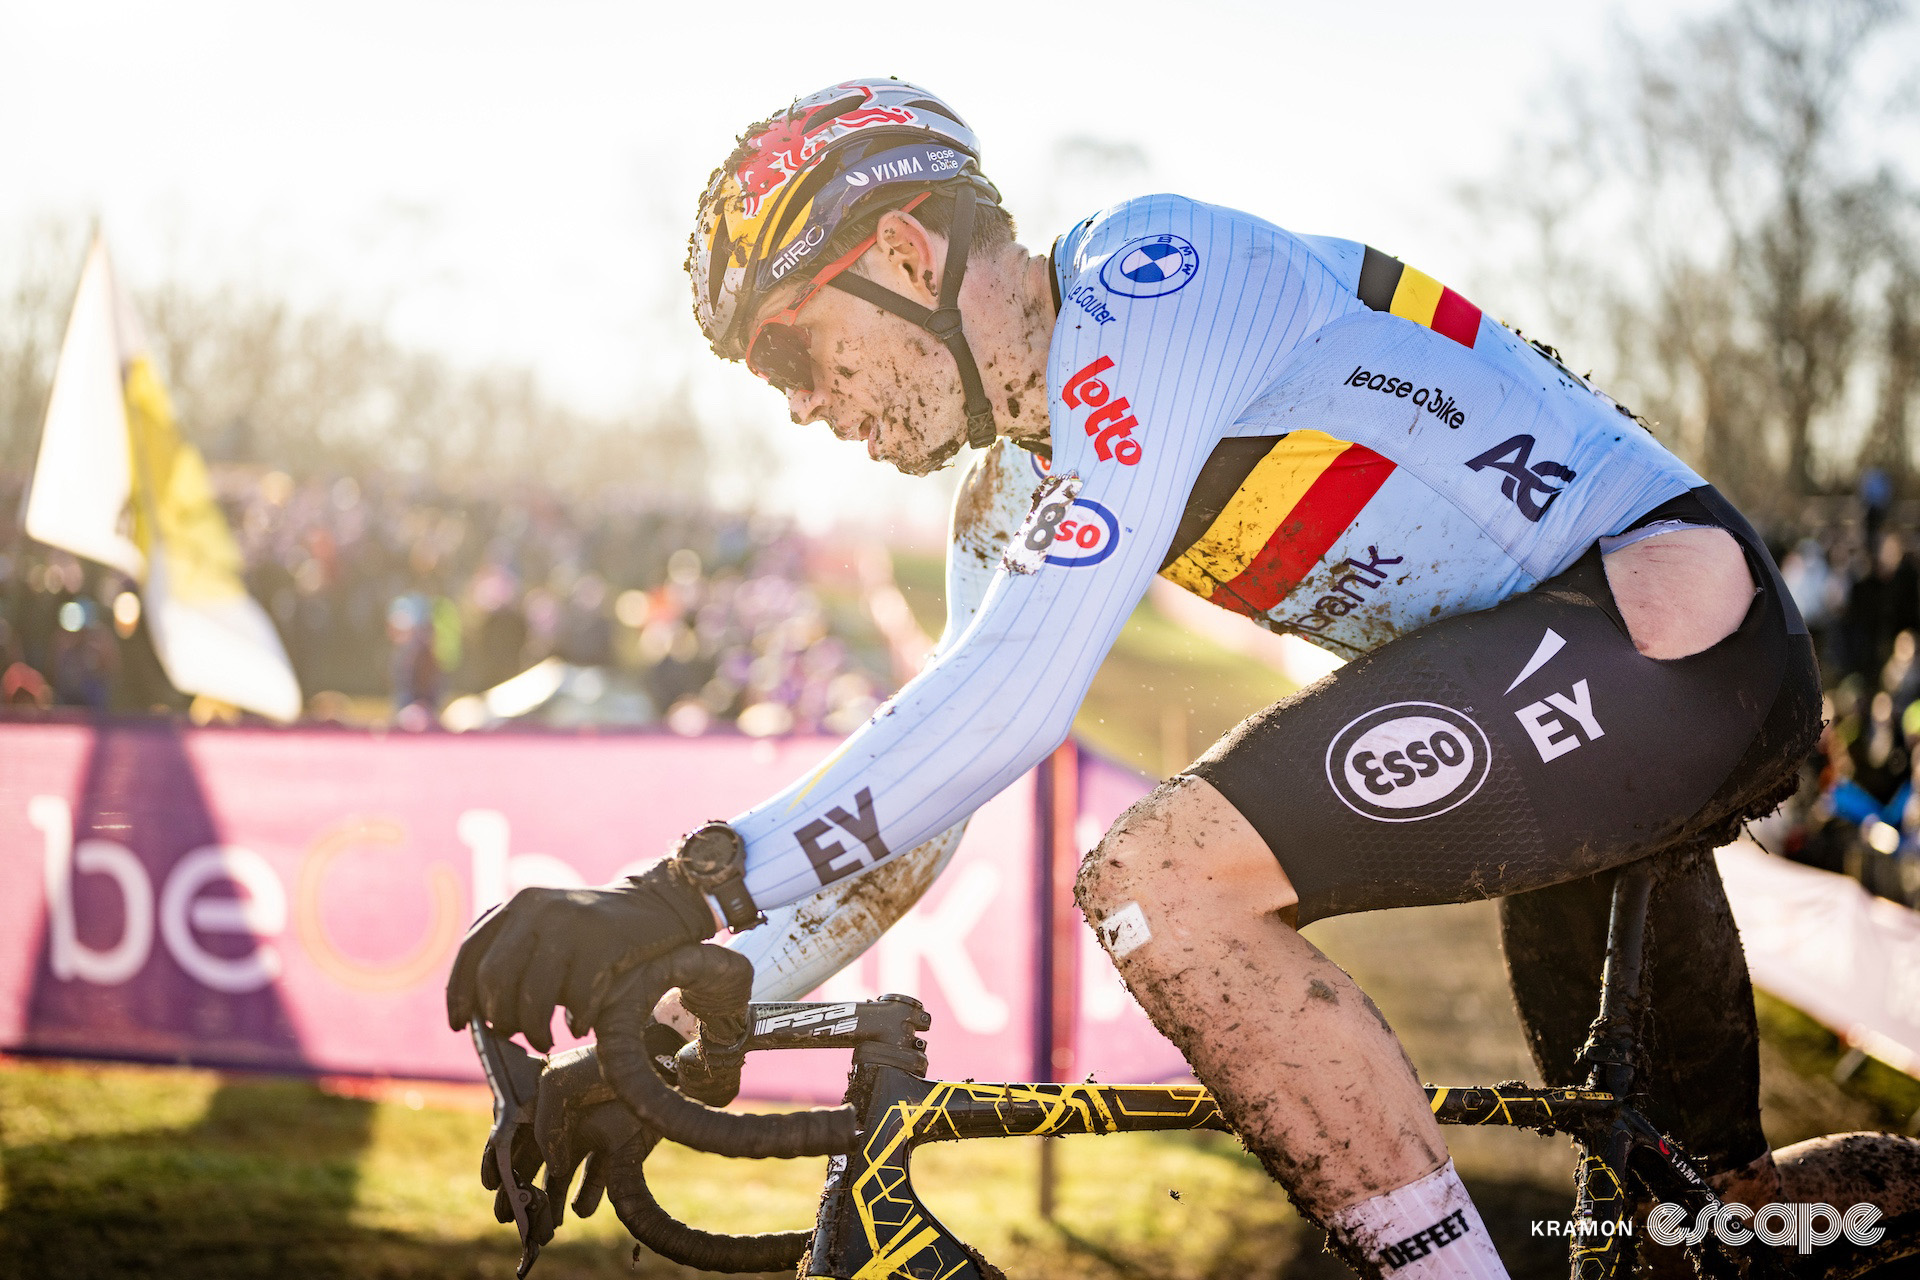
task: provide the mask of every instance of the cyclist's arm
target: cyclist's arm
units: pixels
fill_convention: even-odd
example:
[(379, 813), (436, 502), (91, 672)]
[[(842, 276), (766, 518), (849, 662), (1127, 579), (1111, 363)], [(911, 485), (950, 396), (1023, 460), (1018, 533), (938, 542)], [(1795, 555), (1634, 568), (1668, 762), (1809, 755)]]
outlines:
[[(768, 924), (735, 937), (730, 945), (753, 961), (755, 968), (753, 999), (767, 1001), (798, 1000), (856, 959), (919, 900), (951, 859), (967, 826), (965, 819), (869, 874), (843, 879), (803, 899), (767, 911)], [(1024, 516), (1036, 479), (1025, 452), (1005, 440), (978, 458), (957, 488), (951, 518), (946, 573), (947, 622), (935, 655), (951, 646), (973, 620), (1011, 534)]]
[[(747, 888), (762, 906), (787, 903), (882, 863), (967, 816), (1063, 742), (1094, 673), (1160, 564), (1199, 469), (1219, 439), (1271, 375), (1279, 354), (1325, 317), (1297, 286), (1296, 260), (1283, 243), (1255, 244), (1259, 230), (1226, 224), (1218, 242), (1206, 241), (1214, 275), (1172, 295), (1116, 306), (1107, 323), (1068, 312), (1054, 332), (1049, 369), (1055, 483), (1079, 485), (1080, 509), (1111, 519), (1111, 546), (1097, 561), (1047, 554), (1045, 535), (1061, 518), (1039, 503), (1008, 552), (1021, 570), (998, 572), (974, 621), (928, 669), (902, 689), (819, 770), (733, 822), (747, 845)], [(1189, 202), (1172, 202), (1190, 240), (1230, 220)], [(1067, 389), (1079, 379), (1102, 380), (1104, 396), (1066, 400)], [(1114, 430), (1130, 417), (1136, 448), (1119, 448)], [(1166, 226), (1168, 201), (1142, 214)], [(1109, 228), (1116, 250), (1135, 226)], [(1090, 258), (1081, 279), (1097, 274)]]

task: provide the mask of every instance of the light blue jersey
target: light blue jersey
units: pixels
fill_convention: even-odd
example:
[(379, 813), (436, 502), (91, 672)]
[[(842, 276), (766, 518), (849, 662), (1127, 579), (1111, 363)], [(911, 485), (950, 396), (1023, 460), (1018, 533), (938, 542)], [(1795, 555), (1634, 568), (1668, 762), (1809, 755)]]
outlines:
[(1156, 573), (1275, 630), (1294, 631), (1345, 655), (1361, 653), (1443, 617), (1489, 607), (1562, 571), (1601, 538), (1703, 481), (1605, 396), (1432, 279), (1358, 243), (1299, 236), (1247, 215), (1164, 194), (1124, 203), (1079, 225), (1056, 245), (1054, 268), (1061, 301), (1048, 362), (1052, 465), (997, 467), (1001, 482), (1032, 490), (1028, 513), (968, 626), (812, 775), (733, 821), (748, 846), (747, 888), (762, 906), (784, 904), (884, 861), (959, 822), (1062, 743), (1097, 668)]

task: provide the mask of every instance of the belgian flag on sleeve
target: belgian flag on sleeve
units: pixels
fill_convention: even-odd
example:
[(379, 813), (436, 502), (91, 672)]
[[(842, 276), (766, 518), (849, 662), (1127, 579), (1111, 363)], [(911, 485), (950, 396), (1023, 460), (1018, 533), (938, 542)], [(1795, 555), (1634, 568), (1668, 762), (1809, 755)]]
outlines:
[(1366, 247), (1357, 292), (1358, 298), (1370, 308), (1411, 320), (1470, 348), (1475, 345), (1482, 315), (1480, 309), (1436, 280), (1371, 247)]

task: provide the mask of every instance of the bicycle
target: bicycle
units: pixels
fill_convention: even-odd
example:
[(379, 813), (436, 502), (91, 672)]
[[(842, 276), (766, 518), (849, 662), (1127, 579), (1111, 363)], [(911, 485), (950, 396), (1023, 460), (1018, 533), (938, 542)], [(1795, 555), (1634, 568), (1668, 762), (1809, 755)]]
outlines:
[[(748, 1003), (752, 966), (725, 948), (696, 943), (627, 974), (597, 1032), (605, 1098), (618, 1097), (652, 1133), (698, 1150), (741, 1157), (831, 1157), (813, 1230), (744, 1236), (704, 1232), (672, 1218), (647, 1189), (642, 1166), (650, 1141), (609, 1191), (620, 1217), (641, 1244), (682, 1265), (719, 1273), (792, 1270), (811, 1280), (1005, 1280), (1001, 1272), (943, 1226), (913, 1191), (910, 1156), (920, 1144), (949, 1140), (1180, 1130), (1232, 1131), (1204, 1086), (943, 1081), (927, 1079), (926, 1033), (932, 1020), (918, 1001), (897, 994), (851, 1003)], [(1580, 1058), (1591, 1070), (1583, 1088), (1536, 1088), (1513, 1081), (1490, 1086), (1426, 1086), (1430, 1106), (1442, 1124), (1507, 1126), (1569, 1136), (1579, 1149), (1570, 1262), (1572, 1280), (1621, 1280), (1636, 1273), (1636, 1204), (1654, 1199), (1683, 1205), (1689, 1222), (1720, 1200), (1675, 1140), (1662, 1134), (1630, 1104), (1639, 1038), (1635, 1024), (1653, 867), (1641, 861), (1615, 876), (1599, 1010)], [(1920, 1142), (1883, 1135), (1844, 1135), (1815, 1154), (1829, 1165), (1871, 1167), (1866, 1182), (1895, 1191), (1901, 1203), (1879, 1223), (1886, 1234), (1870, 1248), (1846, 1240), (1790, 1261), (1763, 1245), (1729, 1244), (1712, 1231), (1681, 1249), (1698, 1274), (1708, 1277), (1788, 1280), (1907, 1275), (1920, 1251)], [(805, 1048), (851, 1048), (852, 1068), (842, 1106), (776, 1114), (724, 1112), (687, 1095), (731, 1101), (748, 1052)], [(514, 1127), (528, 1122), (541, 1060), (475, 1022), (472, 1033), (495, 1094), (494, 1148), (523, 1245), (521, 1277), (540, 1252), (529, 1233), (545, 1193), (516, 1179), (510, 1157)], [(676, 986), (701, 1035), (670, 1059), (648, 1048), (650, 1011)]]

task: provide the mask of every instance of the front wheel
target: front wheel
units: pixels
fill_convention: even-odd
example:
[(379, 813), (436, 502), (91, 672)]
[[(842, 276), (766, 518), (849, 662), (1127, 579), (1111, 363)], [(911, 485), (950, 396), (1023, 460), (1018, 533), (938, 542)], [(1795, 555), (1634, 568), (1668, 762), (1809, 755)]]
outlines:
[(1872, 1246), (1855, 1245), (1844, 1239), (1816, 1250), (1794, 1268), (1795, 1274), (1825, 1280), (1900, 1280), (1920, 1274), (1920, 1140), (1893, 1134), (1865, 1132), (1824, 1136), (1775, 1151), (1786, 1200), (1795, 1203), (1826, 1203), (1843, 1211), (1859, 1202), (1879, 1206), (1884, 1237)]

